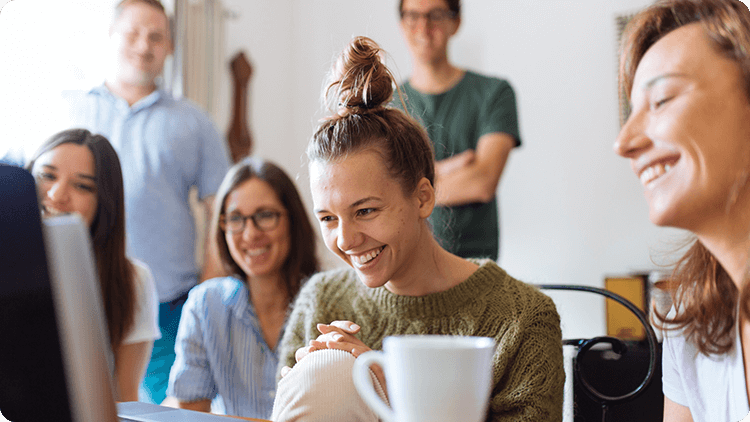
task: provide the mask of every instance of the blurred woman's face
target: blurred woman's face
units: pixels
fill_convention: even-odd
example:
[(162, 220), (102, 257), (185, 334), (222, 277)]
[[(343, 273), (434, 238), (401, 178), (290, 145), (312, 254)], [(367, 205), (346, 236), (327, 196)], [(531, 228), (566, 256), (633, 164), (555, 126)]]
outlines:
[(344, 160), (329, 162), (316, 161), (310, 164), (311, 191), (316, 215), (327, 248), (355, 270), (360, 280), (367, 286), (373, 288), (385, 285), (392, 291), (405, 288), (404, 282), (418, 277), (409, 277), (409, 271), (420, 267), (414, 263), (418, 242), (428, 229), (422, 220), (428, 216), (432, 209), (426, 212), (420, 209), (420, 202), (418, 198), (404, 195), (400, 182), (390, 175), (380, 154), (370, 150), (348, 155)]
[(694, 23), (670, 32), (648, 50), (639, 64), (634, 78), (631, 96), (632, 113), (620, 133), (615, 144), (615, 152), (630, 160), (633, 170), (643, 184), (651, 221), (657, 225), (679, 227), (698, 233), (725, 219), (739, 198), (746, 199), (746, 185), (750, 161), (750, 104), (745, 93), (741, 70), (735, 62), (718, 53), (700, 24)]
[(221, 224), (231, 257), (247, 277), (281, 277), (283, 266), (289, 254), (291, 241), (290, 226), (287, 211), (271, 186), (259, 178), (254, 177), (238, 185), (226, 198), (224, 206), (224, 214), (221, 218)]
[(48, 216), (67, 213), (76, 213), (80, 215), (89, 228), (93, 222), (96, 215), (98, 204), (97, 187), (94, 158), (88, 147), (71, 143), (64, 143), (43, 154), (36, 160), (32, 169), (32, 173), (36, 180), (41, 199), (40, 200), (44, 214)]

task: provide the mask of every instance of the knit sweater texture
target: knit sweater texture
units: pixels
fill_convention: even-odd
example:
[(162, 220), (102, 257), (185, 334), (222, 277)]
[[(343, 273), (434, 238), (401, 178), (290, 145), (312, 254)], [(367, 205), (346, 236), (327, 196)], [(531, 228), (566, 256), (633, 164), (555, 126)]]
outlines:
[(552, 300), (536, 288), (512, 278), (491, 260), (471, 260), (481, 266), (469, 278), (448, 290), (419, 297), (395, 295), (383, 287), (369, 288), (359, 281), (351, 268), (332, 270), (315, 275), (305, 284), (296, 300), (280, 345), (280, 367), (295, 365), (295, 351), (319, 335), (316, 324), (343, 320), (352, 321), (362, 328), (356, 336), (372, 350), (382, 350), (382, 341), (386, 336), (412, 334), (436, 334), (493, 337), (498, 347), (493, 357), (493, 382), (487, 421), (561, 421), (564, 379), (560, 319)]

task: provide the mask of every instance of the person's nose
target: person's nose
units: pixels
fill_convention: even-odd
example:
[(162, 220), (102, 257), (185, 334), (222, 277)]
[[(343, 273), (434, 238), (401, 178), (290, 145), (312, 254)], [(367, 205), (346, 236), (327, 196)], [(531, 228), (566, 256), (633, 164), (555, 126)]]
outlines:
[(344, 252), (354, 249), (361, 241), (361, 235), (355, 224), (341, 220), (338, 226), (337, 241), (337, 245), (340, 250)]
[(256, 227), (252, 219), (245, 220), (245, 225), (242, 231), (242, 237), (246, 240), (251, 240), (261, 236), (264, 233)]
[(625, 158), (635, 158), (652, 145), (652, 141), (646, 132), (646, 118), (640, 113), (636, 114), (631, 114), (621, 129), (613, 146), (614, 152)]
[(56, 181), (58, 182), (53, 183), (47, 191), (47, 196), (52, 202), (60, 204), (67, 202), (69, 198), (69, 193), (66, 184), (60, 181)]
[(139, 35), (135, 40), (133, 45), (136, 51), (140, 52), (138, 53), (143, 53), (149, 51), (150, 47), (150, 43), (147, 35)]
[(429, 29), (431, 23), (429, 18), (427, 14), (422, 14), (417, 17), (414, 24), (414, 28), (415, 32), (420, 33), (427, 33)]

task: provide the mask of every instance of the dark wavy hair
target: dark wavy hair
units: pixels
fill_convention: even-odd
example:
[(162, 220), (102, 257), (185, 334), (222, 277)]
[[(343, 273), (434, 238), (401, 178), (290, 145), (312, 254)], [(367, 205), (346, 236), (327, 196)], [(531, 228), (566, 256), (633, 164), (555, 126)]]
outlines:
[(135, 271), (126, 254), (124, 195), (123, 181), (120, 161), (116, 152), (110, 143), (104, 136), (93, 134), (85, 129), (71, 129), (57, 133), (47, 140), (36, 152), (27, 165), (27, 170), (32, 171), (37, 158), (63, 144), (70, 143), (87, 147), (94, 159), (97, 200), (98, 204), (95, 216), (89, 228), (104, 305), (111, 347), (116, 351), (125, 335), (131, 328), (134, 322), (135, 304), (134, 279)]
[(225, 176), (217, 192), (214, 204), (214, 210), (210, 227), (212, 240), (215, 244), (221, 264), (226, 272), (244, 277), (244, 273), (231, 257), (224, 233), (220, 226), (220, 221), (225, 212), (226, 206), (225, 202), (230, 193), (245, 181), (256, 178), (269, 184), (276, 194), (287, 211), (290, 224), (290, 251), (282, 269), (290, 301), (296, 296), (303, 282), (321, 268), (317, 257), (315, 235), (310, 221), (298, 191), (290, 178), (280, 167), (266, 160), (248, 157), (233, 165)]
[[(697, 23), (701, 25), (712, 42), (717, 52), (736, 62), (743, 75), (745, 93), (750, 100), (750, 13), (747, 6), (736, 0), (661, 0), (638, 13), (629, 23), (625, 31), (621, 48), (619, 76), (619, 89), (621, 98), (629, 100), (637, 67), (649, 48), (670, 32), (688, 24)], [(687, 338), (694, 343), (704, 355), (727, 353), (734, 345), (733, 329), (738, 319), (735, 311), (738, 299), (741, 299), (740, 314), (750, 318), (750, 289), (746, 286), (741, 293), (726, 271), (717, 260), (699, 240), (695, 239), (686, 254), (677, 262), (669, 286), (678, 313), (671, 318), (656, 312), (656, 321), (666, 329), (683, 329)]]

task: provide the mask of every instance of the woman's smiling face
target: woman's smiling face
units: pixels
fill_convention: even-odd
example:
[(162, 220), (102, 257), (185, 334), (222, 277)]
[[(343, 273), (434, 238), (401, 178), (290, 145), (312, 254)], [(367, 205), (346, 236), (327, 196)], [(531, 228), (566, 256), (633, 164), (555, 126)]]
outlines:
[(631, 96), (632, 112), (615, 142), (615, 151), (622, 156), (630, 159), (632, 168), (643, 184), (652, 222), (658, 225), (678, 227), (697, 232), (719, 218), (723, 218), (745, 185), (750, 163), (750, 108), (741, 71), (736, 62), (720, 54), (699, 23), (681, 27), (667, 34), (648, 50), (639, 64), (635, 74)]
[(276, 214), (277, 225), (268, 229), (259, 229), (251, 218), (244, 219), (244, 229), (234, 232), (223, 227), (227, 244), (231, 257), (247, 277), (279, 277), (289, 254), (291, 240), (289, 219), (285, 208), (270, 184), (254, 176), (242, 183), (229, 193), (224, 204), (224, 219), (253, 216), (259, 213), (270, 212)]
[(98, 196), (94, 158), (88, 147), (72, 143), (63, 143), (39, 156), (32, 169), (32, 173), (37, 181), (37, 186), (40, 193), (40, 201), (45, 215), (53, 215), (65, 213), (78, 213), (89, 228), (93, 224), (98, 208)]
[(412, 263), (425, 218), (418, 198), (405, 195), (399, 181), (390, 175), (380, 154), (371, 150), (364, 150), (337, 161), (329, 162), (313, 161), (310, 166), (311, 188), (315, 212), (326, 246), (355, 270), (363, 283), (369, 287), (380, 287), (393, 280), (400, 279), (414, 267)]

